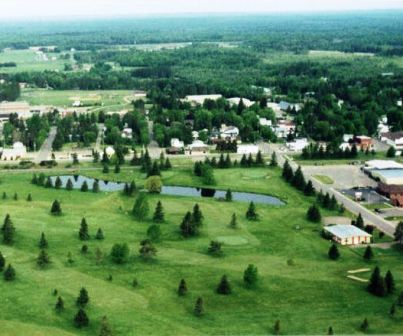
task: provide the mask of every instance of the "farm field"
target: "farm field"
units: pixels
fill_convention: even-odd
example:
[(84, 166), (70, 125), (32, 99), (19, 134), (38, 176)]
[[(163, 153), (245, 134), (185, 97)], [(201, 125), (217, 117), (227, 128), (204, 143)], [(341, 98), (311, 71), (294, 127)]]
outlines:
[[(31, 50), (6, 50), (0, 53), (0, 63), (15, 62), (18, 66), (7, 68), (9, 67), (0, 68), (0, 73), (15, 73), (19, 72), (42, 71), (48, 70), (51, 71), (61, 71), (64, 69), (64, 65), (70, 62), (69, 60), (64, 60), (60, 59), (61, 53), (48, 53), (38, 54)], [(56, 56), (55, 60), (51, 59)]]
[[(250, 222), (245, 219), (246, 203), (216, 201), (212, 199), (149, 195), (150, 211), (149, 219), (142, 222), (135, 220), (130, 213), (136, 198), (116, 193), (98, 193), (49, 189), (30, 184), (32, 173), (0, 172), (0, 192), (7, 192), (8, 198), (0, 201), (0, 215), (9, 214), (16, 229), (15, 244), (11, 247), (0, 244), (0, 251), (16, 270), (16, 280), (10, 283), (0, 279), (2, 332), (17, 335), (93, 335), (98, 332), (102, 316), (106, 315), (116, 335), (272, 334), (275, 320), (281, 320), (281, 334), (325, 334), (331, 325), (336, 334), (357, 334), (364, 318), (368, 318), (371, 333), (399, 333), (403, 328), (403, 311), (398, 309), (395, 318), (389, 318), (389, 309), (396, 295), (378, 299), (365, 291), (365, 283), (346, 278), (349, 271), (380, 266), (383, 274), (389, 269), (393, 272), (398, 292), (403, 288), (403, 270), (401, 266), (401, 254), (395, 250), (375, 250), (375, 261), (365, 263), (362, 257), (363, 250), (340, 247), (341, 257), (338, 261), (329, 261), (327, 254), (330, 244), (320, 237), (320, 224), (309, 223), (305, 218), (306, 211), (315, 199), (305, 197), (282, 180), (280, 169), (243, 169), (215, 170), (218, 188), (263, 193), (279, 197), (288, 203), (281, 207), (257, 205), (260, 221)], [(139, 245), (152, 221), (151, 217), (158, 199), (163, 203), (166, 221), (161, 224), (162, 238), (155, 244), (158, 251), (155, 259), (147, 262), (139, 257)], [(191, 210), (197, 201), (205, 217), (200, 236), (184, 240), (179, 234), (179, 226), (186, 212)], [(71, 321), (77, 310), (75, 300), (82, 286), (89, 291), (90, 302), (86, 310), (90, 320), (89, 327), (77, 330)], [(201, 185), (199, 179), (193, 176), (190, 167), (181, 167), (163, 173), (164, 185)], [(135, 180), (138, 187), (143, 185), (145, 176), (137, 170), (125, 170), (118, 174), (103, 174), (99, 171), (84, 172), (89, 176), (126, 181)], [(125, 265), (114, 265), (108, 256), (114, 243), (129, 243), (131, 258)], [(35, 261), (39, 251), (38, 242), (41, 232), (45, 232), (49, 245), (48, 252), (52, 262), (48, 269), (40, 270)], [(259, 280), (257, 288), (247, 289), (242, 283), (243, 272), (250, 263), (258, 266)], [(78, 239), (78, 231), (82, 217), (87, 219), (91, 239), (86, 243), (90, 249), (86, 255), (81, 252), (83, 242)], [(223, 240), (224, 256), (214, 258), (206, 253), (211, 240)], [(233, 293), (226, 296), (216, 294), (215, 290), (223, 274), (228, 276)], [(193, 308), (197, 297), (203, 297), (205, 313), (201, 318), (193, 316)], [(49, 214), (51, 203), (56, 199), (60, 200), (63, 213), (62, 217), (54, 217)], [(60, 313), (55, 312), (54, 307), (57, 297), (52, 294), (55, 288), (63, 298), (66, 309)], [(181, 278), (187, 281), (188, 295), (179, 298), (176, 291)], [(228, 226), (233, 212), (237, 215), (239, 227), (233, 230)], [(105, 241), (94, 240), (98, 227), (103, 229)], [(371, 272), (355, 275), (368, 280)], [(69, 264), (66, 257), (70, 251), (74, 262)], [(26, 196), (32, 194), (33, 202), (26, 202)], [(134, 288), (131, 284), (136, 277), (139, 285)], [(322, 215), (336, 215), (322, 209)], [(17, 201), (12, 198), (15, 192), (20, 197)]]
[(80, 101), (85, 106), (98, 108), (112, 106), (117, 106), (121, 108), (128, 105), (132, 96), (133, 92), (129, 90), (114, 90), (92, 91), (68, 90), (56, 90), (34, 89), (24, 89), (19, 100), (28, 102), (32, 105), (48, 105), (64, 107), (72, 107), (72, 104), (76, 101)]

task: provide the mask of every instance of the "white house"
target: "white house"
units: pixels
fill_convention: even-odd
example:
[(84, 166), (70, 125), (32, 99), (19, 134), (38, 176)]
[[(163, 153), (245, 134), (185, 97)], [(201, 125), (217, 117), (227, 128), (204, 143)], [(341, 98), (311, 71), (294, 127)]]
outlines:
[(223, 97), (222, 96), (221, 94), (212, 94), (210, 95), (192, 95), (186, 96), (184, 100), (183, 101), (190, 103), (194, 105), (198, 105), (196, 104), (203, 105), (206, 99), (207, 100), (213, 100), (215, 101)]
[(115, 151), (113, 147), (110, 146), (106, 148), (105, 151), (106, 155), (110, 158), (111, 157), (115, 154)]
[(237, 146), (237, 154), (246, 154), (244, 155), (251, 154), (256, 154), (259, 152), (259, 148), (257, 145), (249, 144), (243, 144)]
[(291, 142), (289, 142), (286, 144), (290, 151), (297, 151), (295, 152), (301, 151), (310, 144), (306, 138), (302, 138), (300, 139), (296, 139), (295, 141)]
[(231, 98), (227, 99), (227, 100), (231, 106), (238, 106), (242, 98), (243, 104), (248, 108), (255, 104), (256, 103), (250, 100), (245, 98), (235, 97), (233, 98)]
[(300, 111), (302, 107), (301, 104), (295, 104), (289, 103), (286, 101), (280, 101), (279, 106), (282, 111), (288, 111), (289, 109), (292, 110), (294, 109), (296, 112)]
[(27, 151), (26, 152), (26, 148), (21, 142), (17, 142), (13, 144), (13, 148), (4, 148), (2, 151), (1, 160), (4, 161), (14, 161), (19, 159), (23, 159), (26, 155)]
[(266, 126), (271, 127), (272, 125), (272, 121), (265, 118), (259, 118), (259, 125), (262, 126)]
[(194, 140), (193, 143), (188, 146), (188, 149), (190, 153), (191, 154), (195, 152), (198, 152), (207, 153), (209, 149), (208, 145), (207, 145), (203, 142), (199, 140)]
[(232, 140), (236, 139), (239, 135), (239, 130), (237, 127), (233, 126), (228, 126), (224, 124), (222, 124), (220, 130), (220, 135), (222, 139), (231, 140)]
[(274, 127), (274, 131), (277, 137), (282, 138), (286, 138), (290, 133), (294, 133), (296, 128), (295, 124), (291, 121), (289, 120), (280, 120), (277, 125), (278, 126)]
[(130, 128), (124, 128), (121, 135), (123, 139), (124, 138), (127, 139), (132, 139), (133, 137), (133, 130)]
[(338, 225), (332, 225), (324, 227), (324, 231), (331, 235), (333, 240), (338, 243), (342, 245), (350, 245), (367, 244), (371, 242), (371, 235), (355, 226), (351, 225), (344, 225), (340, 224)]
[(184, 148), (184, 142), (179, 140), (178, 138), (172, 138), (171, 141), (171, 147), (175, 148), (179, 148), (180, 149)]
[(381, 140), (385, 142), (389, 145), (393, 147), (397, 150), (403, 150), (403, 131), (398, 131), (400, 132), (391, 132), (383, 134), (382, 135)]

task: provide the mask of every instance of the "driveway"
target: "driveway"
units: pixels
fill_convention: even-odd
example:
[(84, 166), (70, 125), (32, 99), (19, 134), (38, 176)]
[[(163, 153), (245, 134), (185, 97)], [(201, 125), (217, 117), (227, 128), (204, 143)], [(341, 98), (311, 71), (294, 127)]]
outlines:
[(40, 149), (37, 155), (36, 162), (39, 163), (43, 161), (45, 161), (50, 160), (52, 151), (52, 148), (53, 142), (56, 136), (57, 130), (57, 128), (53, 126), (50, 130), (49, 134), (47, 138)]

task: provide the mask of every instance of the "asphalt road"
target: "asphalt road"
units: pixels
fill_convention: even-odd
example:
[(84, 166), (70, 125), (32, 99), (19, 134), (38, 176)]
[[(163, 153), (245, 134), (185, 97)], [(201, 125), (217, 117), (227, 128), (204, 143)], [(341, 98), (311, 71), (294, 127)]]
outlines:
[(36, 162), (39, 163), (42, 161), (50, 160), (51, 158), (52, 148), (53, 142), (56, 136), (57, 131), (57, 127), (51, 127), (48, 137), (43, 144), (39, 151), (37, 155)]

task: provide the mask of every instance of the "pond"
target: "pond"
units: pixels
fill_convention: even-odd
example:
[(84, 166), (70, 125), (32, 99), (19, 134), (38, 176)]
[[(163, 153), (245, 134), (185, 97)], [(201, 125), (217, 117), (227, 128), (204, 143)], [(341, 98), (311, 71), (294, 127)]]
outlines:
[[(189, 197), (201, 197), (221, 199), (225, 198), (226, 191), (207, 188), (184, 187), (174, 186), (163, 186), (161, 193), (163, 195), (169, 195)], [(243, 192), (238, 192), (232, 191), (232, 197), (234, 201), (245, 202), (253, 202), (257, 204), (263, 204), (279, 206), (286, 204), (278, 198), (262, 194)], [(65, 188), (69, 179), (71, 180), (74, 189), (80, 189), (83, 183), (87, 182), (90, 191), (91, 190), (96, 179), (91, 178), (79, 175), (65, 175), (63, 176), (59, 176), (62, 182), (62, 188)], [(123, 191), (126, 183), (98, 180), (100, 191), (109, 192)], [(57, 177), (51, 177), (53, 186)]]

